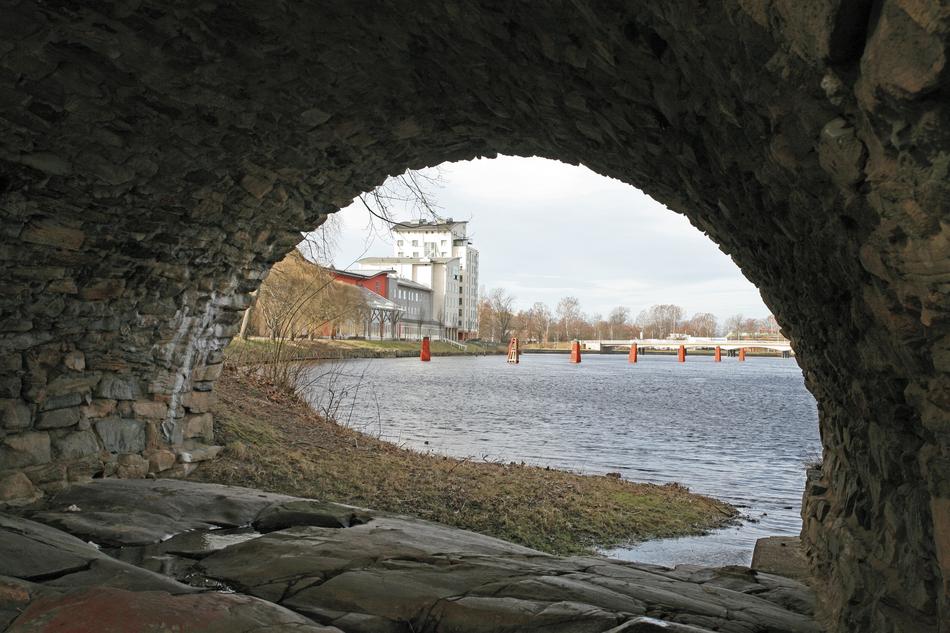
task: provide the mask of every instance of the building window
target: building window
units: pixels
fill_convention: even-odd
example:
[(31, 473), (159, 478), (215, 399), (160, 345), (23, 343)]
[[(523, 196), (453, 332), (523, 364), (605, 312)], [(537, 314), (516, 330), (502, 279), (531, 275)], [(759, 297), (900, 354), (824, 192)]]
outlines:
[(398, 240), (397, 242), (397, 246), (403, 246), (403, 240)]
[(413, 252), (413, 258), (418, 258), (419, 255), (418, 252)]
[(404, 255), (405, 254), (401, 251), (399, 252), (398, 253), (398, 257), (403, 257)]
[(416, 247), (417, 245), (418, 247), (418, 240), (412, 240), (412, 246)]

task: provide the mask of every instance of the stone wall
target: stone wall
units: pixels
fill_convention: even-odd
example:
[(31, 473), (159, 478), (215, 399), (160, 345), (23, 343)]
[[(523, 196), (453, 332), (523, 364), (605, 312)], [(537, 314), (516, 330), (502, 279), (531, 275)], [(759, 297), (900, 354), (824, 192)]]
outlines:
[(10, 502), (93, 477), (183, 471), (209, 453), (210, 407), (223, 346), (234, 333), (249, 293), (297, 240), (357, 194), (406, 169), (498, 153), (542, 156), (578, 163), (641, 188), (705, 231), (757, 286), (794, 344), (809, 388), (818, 400), (825, 456), (806, 491), (804, 539), (820, 584), (825, 617), (834, 631), (935, 631), (950, 618), (950, 422), (950, 189), (950, 113), (946, 65), (949, 19), (945, 6), (913, 0), (771, 0), (503, 3), (422, 0), (371, 3), (69, 3), (5, 0), (0, 28), (0, 440), (0, 497)]

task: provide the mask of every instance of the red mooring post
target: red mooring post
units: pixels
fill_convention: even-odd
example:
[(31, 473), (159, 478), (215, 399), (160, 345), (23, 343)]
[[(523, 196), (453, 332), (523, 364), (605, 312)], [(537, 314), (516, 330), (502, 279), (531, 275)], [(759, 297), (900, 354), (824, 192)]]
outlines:
[(741, 361), (745, 361), (746, 353), (745, 349), (740, 347), (739, 351), (738, 360)]
[(571, 345), (570, 360), (571, 363), (581, 363), (581, 354), (580, 345), (579, 341), (573, 341)]
[(681, 344), (679, 347), (678, 352), (678, 361), (682, 363), (683, 362), (685, 362), (686, 358), (686, 353), (685, 346)]
[(714, 357), (714, 361), (717, 362), (721, 362), (721, 349), (720, 345), (715, 347)]
[(427, 362), (431, 360), (430, 339), (427, 335), (422, 340), (420, 359), (422, 361)]
[(637, 363), (638, 357), (638, 347), (637, 343), (632, 343), (630, 349), (628, 359), (629, 363), (633, 364)]

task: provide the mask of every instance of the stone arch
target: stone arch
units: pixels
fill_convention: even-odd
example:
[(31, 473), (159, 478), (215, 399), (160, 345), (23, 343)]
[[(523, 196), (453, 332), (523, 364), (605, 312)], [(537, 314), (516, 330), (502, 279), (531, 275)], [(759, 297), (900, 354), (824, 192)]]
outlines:
[(0, 26), (0, 255), (5, 263), (0, 300), (1, 493), (8, 498), (54, 490), (95, 474), (135, 476), (195, 458), (185, 443), (208, 433), (212, 385), (220, 370), (220, 350), (234, 332), (249, 292), (300, 236), (360, 193), (403, 169), (498, 153), (536, 155), (577, 163), (639, 187), (707, 232), (756, 284), (797, 348), (808, 386), (819, 401), (825, 462), (808, 480), (803, 533), (821, 589), (825, 616), (836, 630), (935, 631), (950, 612), (950, 482), (947, 477), (950, 394), (948, 121), (946, 55), (950, 17), (939, 6), (898, 0), (807, 3), (786, 1), (556, 2), (543, 5), (435, 1), (301, 4), (253, 2), (186, 4), (157, 0), (136, 5), (43, 3), (22, 0), (5, 9)]

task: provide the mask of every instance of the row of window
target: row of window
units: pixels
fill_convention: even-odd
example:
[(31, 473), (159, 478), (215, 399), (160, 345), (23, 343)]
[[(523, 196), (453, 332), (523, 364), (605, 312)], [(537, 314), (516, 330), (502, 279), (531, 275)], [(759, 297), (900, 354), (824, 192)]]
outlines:
[[(415, 247), (419, 246), (419, 240), (411, 240), (411, 246)], [(428, 247), (433, 247), (437, 244), (434, 242), (424, 242), (424, 245)], [(441, 240), (440, 246), (444, 248), (447, 244), (447, 240)], [(397, 246), (404, 246), (404, 240), (397, 240)]]
[(407, 300), (413, 301), (417, 301), (421, 300), (421, 293), (417, 291), (408, 290), (401, 288), (397, 292), (397, 298)]
[[(444, 252), (442, 253), (433, 253), (432, 256), (434, 257), (438, 256), (444, 258), (449, 256)], [(418, 251), (413, 251), (411, 257), (414, 258), (420, 257)], [(406, 256), (403, 251), (399, 251), (397, 254), (398, 257), (404, 257)]]

